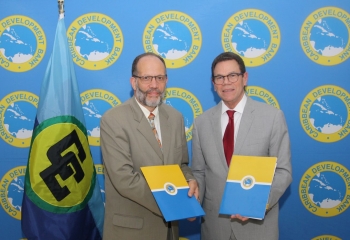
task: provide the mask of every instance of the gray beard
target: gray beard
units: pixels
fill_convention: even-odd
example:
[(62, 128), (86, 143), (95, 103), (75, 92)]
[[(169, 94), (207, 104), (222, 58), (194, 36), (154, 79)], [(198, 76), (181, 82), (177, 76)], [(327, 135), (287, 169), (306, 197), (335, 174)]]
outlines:
[(152, 91), (153, 90), (148, 90), (145, 92), (144, 92), (139, 88), (137, 83), (136, 82), (136, 87), (135, 96), (136, 98), (142, 105), (150, 107), (156, 107), (162, 104), (165, 95), (165, 91), (163, 92), (158, 91), (160, 90), (155, 90), (159, 93), (161, 93), (161, 95), (155, 100), (149, 100), (146, 98), (147, 94), (148, 93)]

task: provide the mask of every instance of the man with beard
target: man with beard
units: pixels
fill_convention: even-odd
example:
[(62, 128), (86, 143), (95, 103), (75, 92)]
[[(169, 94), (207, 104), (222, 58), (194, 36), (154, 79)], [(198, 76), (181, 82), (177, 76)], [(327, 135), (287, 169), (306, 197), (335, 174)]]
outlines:
[(141, 172), (140, 167), (147, 166), (178, 164), (189, 184), (190, 188), (188, 194), (191, 198), (193, 194), (198, 200), (198, 186), (188, 166), (188, 156), (183, 117), (178, 111), (162, 103), (164, 97), (167, 80), (165, 61), (159, 56), (153, 53), (144, 53), (135, 58), (132, 65), (132, 76), (129, 80), (134, 91), (134, 96), (126, 102), (107, 111), (101, 119), (101, 146), (104, 164), (106, 200), (105, 207), (104, 234), (102, 239), (109, 240), (117, 239), (148, 240), (160, 239), (169, 240), (179, 239), (177, 222), (166, 223), (163, 218), (147, 183)]

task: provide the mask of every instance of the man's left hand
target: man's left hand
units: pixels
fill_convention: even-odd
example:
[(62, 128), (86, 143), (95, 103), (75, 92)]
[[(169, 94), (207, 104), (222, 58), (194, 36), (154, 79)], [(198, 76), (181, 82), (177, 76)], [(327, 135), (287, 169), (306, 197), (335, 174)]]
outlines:
[(192, 197), (194, 195), (197, 200), (199, 201), (199, 188), (196, 180), (192, 179), (188, 181), (189, 188), (188, 195), (190, 197)]

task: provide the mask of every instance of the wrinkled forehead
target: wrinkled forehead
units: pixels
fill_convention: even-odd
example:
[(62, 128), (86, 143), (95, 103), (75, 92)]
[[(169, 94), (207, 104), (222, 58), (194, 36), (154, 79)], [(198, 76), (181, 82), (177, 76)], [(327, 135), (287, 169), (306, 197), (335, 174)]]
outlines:
[(165, 75), (166, 73), (166, 68), (163, 62), (158, 58), (154, 56), (145, 56), (141, 58), (140, 59), (136, 66), (136, 70), (138, 74), (142, 74), (161, 75)]

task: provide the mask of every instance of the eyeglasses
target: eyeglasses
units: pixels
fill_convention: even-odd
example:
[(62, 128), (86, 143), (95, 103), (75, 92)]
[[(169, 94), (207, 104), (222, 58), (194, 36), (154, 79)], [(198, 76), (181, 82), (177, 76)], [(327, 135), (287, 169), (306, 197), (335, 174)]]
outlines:
[(220, 85), (224, 84), (225, 80), (226, 77), (230, 83), (233, 83), (238, 81), (239, 77), (240, 76), (244, 74), (245, 73), (231, 73), (225, 76), (221, 76), (221, 75), (214, 76), (213, 80), (215, 84)]
[(142, 82), (146, 84), (150, 84), (152, 82), (153, 78), (155, 79), (157, 83), (164, 83), (166, 81), (167, 77), (167, 75), (150, 76), (143, 76), (131, 75), (135, 78), (139, 78)]

